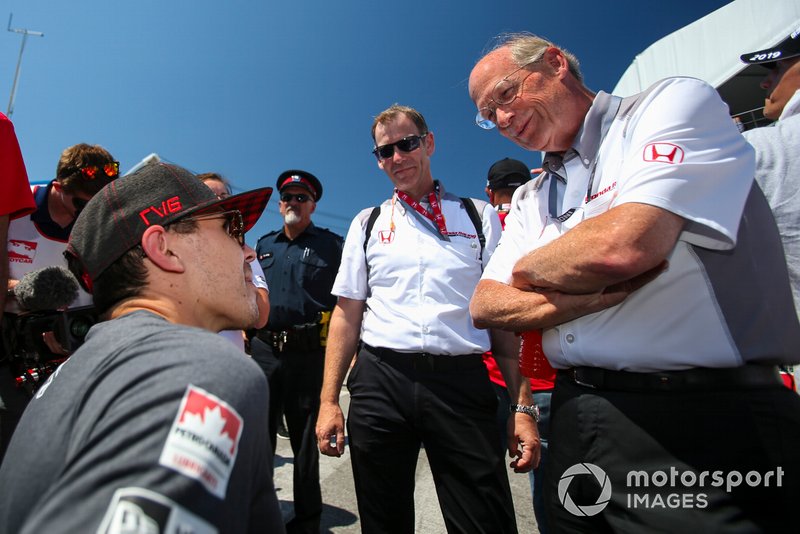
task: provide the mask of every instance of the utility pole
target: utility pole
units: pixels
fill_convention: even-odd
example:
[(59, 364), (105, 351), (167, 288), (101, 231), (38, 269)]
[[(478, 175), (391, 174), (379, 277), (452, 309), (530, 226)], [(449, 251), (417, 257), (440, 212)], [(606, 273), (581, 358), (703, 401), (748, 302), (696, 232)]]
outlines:
[(7, 31), (12, 32), (19, 33), (23, 35), (12, 89), (7, 111), (6, 116), (10, 118), (13, 112), (13, 108), (21, 65), (22, 58), (26, 42), (29, 35), (43, 37), (44, 33), (38, 31), (34, 31), (26, 29), (16, 28), (12, 28), (11, 25), (13, 14), (11, 12), (9, 19)]

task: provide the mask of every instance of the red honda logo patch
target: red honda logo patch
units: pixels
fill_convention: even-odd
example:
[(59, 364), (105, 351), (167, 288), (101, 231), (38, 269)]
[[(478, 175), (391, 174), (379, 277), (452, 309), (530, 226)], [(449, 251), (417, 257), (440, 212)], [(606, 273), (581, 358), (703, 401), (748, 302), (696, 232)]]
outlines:
[(393, 242), (394, 238), (394, 231), (390, 230), (379, 231), (379, 239), (382, 244), (389, 244)]
[(644, 161), (653, 162), (660, 162), (672, 164), (677, 164), (682, 162), (684, 158), (684, 150), (679, 146), (669, 143), (651, 143), (644, 147), (643, 157)]

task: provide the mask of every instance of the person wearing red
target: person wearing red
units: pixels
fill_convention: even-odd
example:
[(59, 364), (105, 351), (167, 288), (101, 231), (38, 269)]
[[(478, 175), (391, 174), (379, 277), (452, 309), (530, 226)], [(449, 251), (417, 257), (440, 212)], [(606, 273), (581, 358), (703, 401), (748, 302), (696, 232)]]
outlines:
[[(0, 249), (0, 287), (6, 287), (8, 278), (8, 253), (7, 249), (8, 229), (10, 221), (31, 213), (35, 210), (35, 204), (30, 188), (24, 163), (12, 122), (0, 112), (0, 189), (3, 193), (0, 197), (0, 239), (3, 245)], [(2, 291), (0, 295), (0, 310), (5, 307), (6, 292)]]
[[(530, 380), (534, 403), (539, 408), (540, 458), (539, 465), (529, 473), (534, 512), (539, 532), (544, 534), (548, 532), (542, 488), (548, 445), (550, 400), (556, 373), (544, 355), (540, 329), (521, 333), (520, 360), (520, 372)], [(517, 188), (529, 181), (531, 172), (541, 172), (541, 168), (532, 171), (520, 160), (505, 158), (496, 162), (490, 167), (485, 191), (490, 202), (498, 214), (504, 229), (505, 219), (510, 210), (512, 197)], [(506, 424), (511, 403), (505, 381), (490, 350), (482, 355), (498, 400), (497, 421), (499, 431), (505, 449)]]

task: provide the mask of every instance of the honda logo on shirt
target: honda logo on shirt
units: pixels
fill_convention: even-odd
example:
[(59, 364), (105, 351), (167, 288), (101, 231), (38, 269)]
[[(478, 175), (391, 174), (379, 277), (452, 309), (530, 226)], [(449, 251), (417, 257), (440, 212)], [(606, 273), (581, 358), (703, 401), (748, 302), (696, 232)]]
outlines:
[(643, 156), (644, 161), (653, 162), (660, 162), (672, 164), (682, 163), (684, 156), (684, 150), (679, 146), (669, 143), (652, 143), (645, 146)]
[(389, 244), (393, 242), (394, 238), (394, 230), (385, 230), (378, 233), (381, 244)]

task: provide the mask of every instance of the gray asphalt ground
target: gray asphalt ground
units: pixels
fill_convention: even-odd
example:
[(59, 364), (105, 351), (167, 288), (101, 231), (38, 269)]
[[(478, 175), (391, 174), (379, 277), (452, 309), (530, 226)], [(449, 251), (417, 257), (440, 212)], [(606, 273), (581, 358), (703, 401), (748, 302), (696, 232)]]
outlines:
[[(323, 511), (321, 525), (321, 533), (352, 534), (361, 532), (350, 461), (349, 449), (346, 448), (343, 456), (339, 458), (320, 456), (320, 474), (323, 503)], [(421, 450), (416, 475), (415, 501), (416, 505), (416, 533), (425, 534), (446, 533), (426, 456), (424, 450)], [(288, 440), (279, 439), (275, 460), (274, 480), (284, 519), (293, 517), (292, 471), (292, 452)], [(522, 534), (538, 534), (532, 509), (528, 474), (517, 474), (509, 469), (509, 476), (517, 519), (518, 530)], [(343, 410), (346, 415), (349, 401), (347, 390), (343, 389), (340, 399)]]

